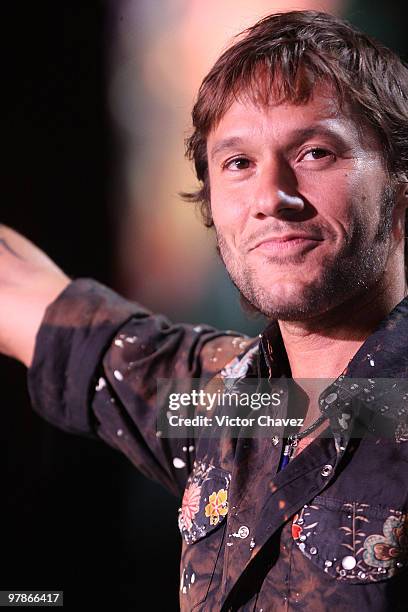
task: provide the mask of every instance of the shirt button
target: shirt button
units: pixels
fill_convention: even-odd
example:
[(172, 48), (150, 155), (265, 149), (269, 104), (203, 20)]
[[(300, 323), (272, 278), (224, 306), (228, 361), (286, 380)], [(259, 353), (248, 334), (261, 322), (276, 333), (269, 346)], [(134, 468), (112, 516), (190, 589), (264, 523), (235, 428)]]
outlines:
[(246, 526), (241, 526), (238, 530), (238, 536), (243, 539), (247, 538), (250, 532), (248, 527)]
[(321, 474), (323, 477), (327, 477), (331, 474), (333, 470), (333, 466), (329, 464), (326, 464), (322, 469)]
[(346, 570), (352, 570), (356, 565), (356, 559), (352, 556), (346, 556), (342, 559), (341, 563), (342, 567)]

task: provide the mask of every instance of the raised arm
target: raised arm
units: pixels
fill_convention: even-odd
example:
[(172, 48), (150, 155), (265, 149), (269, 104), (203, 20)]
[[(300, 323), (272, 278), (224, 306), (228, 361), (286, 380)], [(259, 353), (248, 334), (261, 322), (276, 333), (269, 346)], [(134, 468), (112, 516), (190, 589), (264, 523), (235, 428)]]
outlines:
[[(91, 279), (70, 279), (42, 252), (26, 239), (11, 229), (3, 226), (0, 230), (0, 351), (21, 361), (28, 366), (28, 388), (33, 409), (51, 423), (67, 432), (99, 438), (123, 453), (147, 476), (161, 483), (169, 490), (178, 495), (182, 493), (194, 462), (197, 442), (189, 433), (177, 438), (169, 437), (160, 429), (161, 415), (167, 415), (169, 393), (190, 392), (200, 380), (200, 388), (239, 353), (244, 351), (249, 341), (230, 331), (219, 331), (207, 325), (172, 324), (165, 316), (152, 313), (139, 304), (127, 300), (108, 288)], [(158, 380), (162, 385), (158, 394)]]
[(19, 360), (29, 367), (32, 363), (36, 335), (47, 307), (64, 289), (70, 282), (69, 277), (43, 252), (27, 239), (7, 226), (0, 225), (0, 352)]

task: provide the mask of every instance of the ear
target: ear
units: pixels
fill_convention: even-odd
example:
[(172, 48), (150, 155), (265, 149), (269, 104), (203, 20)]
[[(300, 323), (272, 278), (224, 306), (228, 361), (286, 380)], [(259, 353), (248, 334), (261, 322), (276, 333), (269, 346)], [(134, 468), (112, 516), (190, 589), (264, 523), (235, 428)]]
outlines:
[(408, 206), (408, 173), (401, 173), (398, 177), (397, 181), (396, 196), (396, 205), (405, 208)]
[(408, 179), (407, 175), (400, 175), (396, 184), (395, 191), (395, 204), (393, 212), (393, 232), (396, 239), (399, 240), (403, 239), (407, 235), (408, 227)]

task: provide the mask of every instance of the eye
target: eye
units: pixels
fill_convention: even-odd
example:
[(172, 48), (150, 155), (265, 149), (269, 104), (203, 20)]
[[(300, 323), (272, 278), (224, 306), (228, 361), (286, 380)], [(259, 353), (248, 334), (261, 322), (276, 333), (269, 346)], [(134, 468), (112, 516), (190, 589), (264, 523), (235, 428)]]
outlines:
[(237, 157), (230, 160), (226, 162), (223, 166), (224, 168), (235, 171), (244, 170), (248, 169), (250, 166), (250, 161), (248, 158), (241, 156), (243, 157)]
[(333, 155), (331, 152), (323, 148), (318, 147), (314, 147), (306, 151), (303, 156), (302, 159), (306, 161), (314, 161), (322, 159)]

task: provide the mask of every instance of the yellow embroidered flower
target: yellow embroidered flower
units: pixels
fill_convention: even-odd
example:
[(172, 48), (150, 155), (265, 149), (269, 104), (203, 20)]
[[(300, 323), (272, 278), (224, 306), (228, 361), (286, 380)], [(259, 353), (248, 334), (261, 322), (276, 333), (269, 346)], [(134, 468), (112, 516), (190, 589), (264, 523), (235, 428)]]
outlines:
[(227, 490), (221, 489), (217, 492), (213, 492), (209, 497), (209, 503), (205, 507), (205, 516), (210, 518), (210, 525), (217, 525), (221, 516), (222, 517), (226, 515), (228, 511)]

